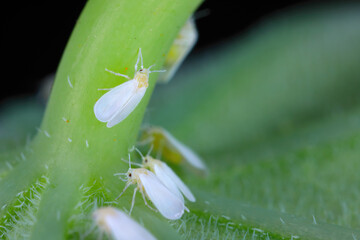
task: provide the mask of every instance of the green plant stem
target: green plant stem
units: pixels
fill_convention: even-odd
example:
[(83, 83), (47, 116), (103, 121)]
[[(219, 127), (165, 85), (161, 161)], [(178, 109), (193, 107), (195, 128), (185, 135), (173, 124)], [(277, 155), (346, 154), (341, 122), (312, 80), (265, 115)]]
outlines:
[[(167, 52), (178, 31), (199, 4), (200, 0), (183, 0), (179, 1), (157, 0), (93, 0), (88, 2), (75, 27), (59, 66), (51, 96), (39, 132), (26, 151), (26, 160), (16, 165), (0, 183), (1, 194), (0, 199), (1, 205), (8, 204), (2, 211), (3, 216), (13, 208), (15, 195), (25, 190), (35, 181), (44, 175), (48, 176), (50, 183), (42, 193), (40, 206), (37, 210), (36, 220), (29, 234), (31, 239), (64, 239), (69, 228), (68, 219), (72, 216), (75, 207), (83, 195), (79, 189), (83, 185), (87, 186), (96, 181), (104, 183), (109, 199), (102, 199), (103, 202), (113, 200), (123, 188), (124, 184), (113, 176), (114, 172), (127, 172), (127, 165), (119, 160), (126, 157), (129, 149), (135, 142), (145, 109), (156, 82), (157, 74), (151, 73), (146, 94), (139, 105), (127, 119), (110, 129), (96, 119), (93, 110), (94, 103), (105, 93), (98, 88), (112, 88), (128, 80), (108, 73), (105, 68), (130, 76), (134, 76), (134, 67), (139, 48), (142, 49), (145, 68), (156, 63), (157, 69), (161, 67)], [(130, 207), (127, 196), (120, 200), (119, 206)], [(168, 227), (159, 228), (166, 232)], [(125, 194), (132, 195), (131, 189)], [(151, 215), (156, 215), (141, 207)], [(154, 218), (160, 218), (157, 214)]]

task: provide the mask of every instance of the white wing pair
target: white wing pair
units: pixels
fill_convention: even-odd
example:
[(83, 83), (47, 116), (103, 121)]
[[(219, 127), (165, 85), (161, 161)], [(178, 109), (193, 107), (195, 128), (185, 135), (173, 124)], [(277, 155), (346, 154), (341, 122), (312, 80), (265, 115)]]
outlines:
[[(142, 141), (145, 142), (153, 141), (153, 142), (157, 141), (161, 147), (168, 148), (168, 150), (175, 152), (181, 155), (183, 159), (185, 159), (188, 163), (197, 168), (205, 172), (207, 169), (206, 165), (198, 155), (188, 147), (175, 138), (175, 137), (163, 128), (156, 126), (149, 126), (151, 127), (144, 128), (143, 131)], [(163, 149), (157, 149), (160, 151)]]
[(182, 194), (186, 197), (189, 201), (194, 202), (196, 201), (194, 196), (190, 190), (176, 174), (167, 164), (159, 160), (152, 158), (149, 154), (149, 153), (144, 157), (140, 151), (136, 148), (135, 148), (137, 152), (141, 155), (142, 159), (143, 160), (141, 165), (140, 166), (145, 168), (149, 168), (167, 188), (175, 194), (183, 201), (184, 201)]
[[(143, 60), (140, 47), (136, 64), (135, 65), (135, 72), (133, 80), (129, 76), (111, 71), (105, 68), (105, 70), (117, 76), (125, 77), (130, 80), (114, 88), (110, 89), (99, 89), (102, 90), (111, 90), (105, 94), (95, 103), (94, 108), (94, 112), (97, 119), (102, 122), (107, 122), (107, 127), (110, 128), (124, 120), (138, 105), (145, 94), (148, 87), (149, 74), (153, 72), (163, 72), (166, 70), (158, 70), (150, 71), (153, 65), (148, 68), (143, 68)], [(138, 64), (141, 59), (141, 67), (138, 71)]]
[(151, 200), (154, 205), (165, 218), (172, 220), (179, 219), (187, 209), (184, 204), (183, 200), (181, 199), (166, 187), (153, 173), (148, 170), (144, 168), (131, 169), (131, 167), (127, 173), (122, 174), (122, 173), (114, 175), (126, 175), (127, 179), (124, 180), (128, 182), (127, 183), (123, 191), (119, 196), (120, 197), (131, 184), (137, 184), (136, 189), (135, 187), (130, 214), (132, 210), (134, 205), (137, 190), (139, 190), (143, 197), (144, 201), (147, 206), (151, 208), (147, 203), (146, 197)]
[(194, 196), (190, 190), (182, 181), (173, 171), (170, 167), (167, 166), (167, 164), (162, 162), (161, 164), (156, 164), (154, 167), (154, 172), (155, 174), (163, 184), (180, 198), (183, 200), (182, 193), (190, 202), (195, 202), (196, 200)]
[(111, 207), (105, 207), (96, 210), (93, 214), (93, 218), (95, 222), (101, 230), (109, 234), (116, 240), (127, 240), (131, 239), (142, 240), (155, 240), (156, 238), (148, 231), (142, 226), (135, 221), (130, 217), (121, 211)]
[(167, 188), (159, 180), (154, 174), (148, 171), (148, 173), (140, 175), (141, 182), (145, 190), (145, 193), (162, 215), (166, 218), (173, 220), (181, 218), (186, 208), (183, 201), (177, 196)]
[(110, 91), (102, 96), (96, 103), (94, 107), (94, 112), (97, 119), (102, 122), (107, 122), (107, 127), (109, 128), (119, 123), (127, 117), (136, 107), (140, 102), (144, 95), (147, 89), (146, 87), (138, 88), (138, 83), (136, 79), (132, 79), (114, 88)]
[(165, 137), (169, 142), (187, 161), (195, 167), (200, 169), (202, 170), (206, 170), (206, 166), (198, 155), (194, 152), (188, 147), (179, 141), (168, 132), (164, 130), (163, 129), (163, 133)]

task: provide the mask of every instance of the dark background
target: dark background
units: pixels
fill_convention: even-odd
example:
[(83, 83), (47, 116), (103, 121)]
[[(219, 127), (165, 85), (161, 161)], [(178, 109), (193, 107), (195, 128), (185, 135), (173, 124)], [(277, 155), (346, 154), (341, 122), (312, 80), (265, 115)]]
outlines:
[[(50, 74), (55, 72), (64, 48), (79, 15), (85, 4), (85, 0), (75, 1), (40, 1), (36, 2), (32, 1), (9, 1), (7, 6), (2, 5), (1, 14), (1, 54), (2, 58), (1, 69), (1, 90), (0, 105), (7, 99), (16, 96), (36, 94), (43, 78)], [(200, 15), (207, 15), (196, 20), (200, 38), (193, 51), (197, 52), (207, 47), (215, 45), (236, 35), (240, 35), (267, 16), (287, 8), (296, 7), (312, 4), (317, 5), (321, 1), (273, 1), (265, 3), (258, 1), (239, 1), (209, 0), (204, 2), (198, 11)]]

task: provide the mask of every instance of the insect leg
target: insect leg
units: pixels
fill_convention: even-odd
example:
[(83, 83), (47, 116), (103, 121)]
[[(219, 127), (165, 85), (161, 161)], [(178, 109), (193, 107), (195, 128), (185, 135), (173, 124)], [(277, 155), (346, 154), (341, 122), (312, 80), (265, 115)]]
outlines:
[(185, 209), (187, 212), (191, 212), (190, 211), (185, 205)]
[(87, 231), (82, 235), (80, 235), (80, 240), (84, 240), (91, 232), (93, 232), (96, 226), (97, 225), (93, 222), (89, 230)]
[(133, 208), (134, 206), (135, 200), (137, 189), (136, 187), (134, 190), (132, 201), (132, 202), (129, 214), (130, 217)]
[(109, 72), (117, 76), (125, 77), (126, 78), (130, 80), (131, 78), (128, 76), (123, 74), (117, 73), (107, 69), (106, 67), (105, 70), (105, 71)]
[(156, 212), (158, 212), (158, 210), (153, 208), (147, 203), (145, 195), (143, 191), (144, 190), (140, 190), (141, 193), (146, 206), (150, 208), (152, 210)]
[(123, 190), (120, 194), (115, 200), (116, 200), (122, 196), (122, 195), (130, 185), (132, 183), (128, 182), (127, 183)]
[(129, 180), (121, 177), (119, 177), (120, 180), (124, 182), (128, 181)]

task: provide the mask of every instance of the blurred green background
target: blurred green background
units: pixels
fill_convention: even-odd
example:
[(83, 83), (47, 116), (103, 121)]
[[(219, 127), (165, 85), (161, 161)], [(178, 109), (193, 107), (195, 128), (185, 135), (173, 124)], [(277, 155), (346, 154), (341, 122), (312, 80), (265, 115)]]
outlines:
[[(338, 239), (359, 239), (360, 217), (360, 92), (360, 5), (337, 5), (295, 11), (270, 18), (241, 39), (234, 39), (221, 47), (204, 52), (201, 57), (187, 63), (183, 70), (170, 85), (158, 87), (155, 91), (147, 113), (147, 121), (165, 127), (182, 140), (198, 150), (211, 167), (210, 177), (201, 181), (191, 180), (200, 190), (205, 187), (218, 196), (225, 196), (243, 203), (297, 216), (314, 225), (319, 222), (357, 229), (347, 236), (337, 235)], [(304, 237), (308, 233), (299, 226), (298, 236)], [(329, 237), (336, 234), (336, 228), (329, 227), (328, 231)], [(318, 238), (316, 234), (308, 234), (308, 238)], [(278, 226), (283, 224), (278, 220)]]
[[(209, 166), (209, 176), (201, 178), (183, 171), (187, 184), (201, 192), (199, 202), (191, 207), (195, 209), (181, 221), (173, 223), (178, 231), (189, 239), (278, 239), (285, 238), (318, 239), (360, 239), (360, 10), (360, 4), (350, 3), (295, 9), (269, 17), (245, 34), (227, 41), (220, 46), (209, 47), (196, 56), (188, 60), (168, 85), (158, 85), (155, 89), (143, 123), (163, 126), (183, 142), (195, 149)], [(43, 106), (34, 99), (26, 99), (3, 106), (0, 115), (0, 152), (21, 146), (34, 134), (42, 116)]]

